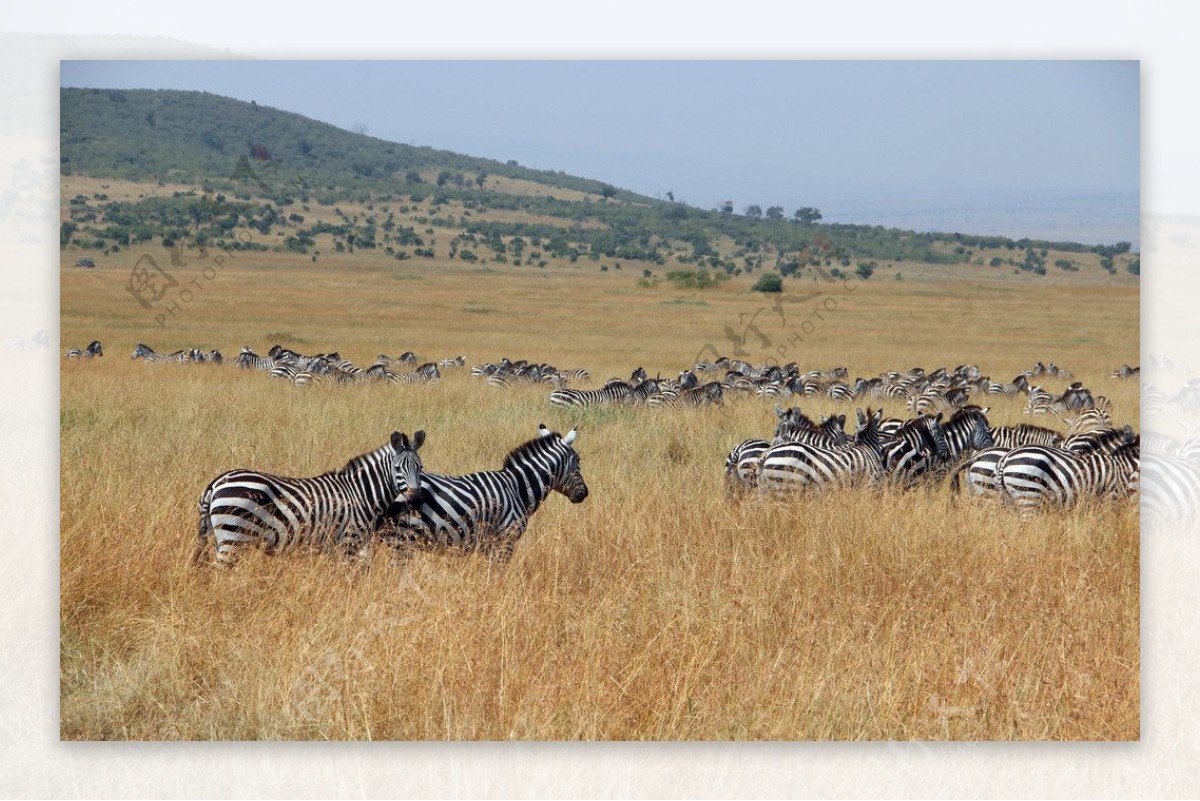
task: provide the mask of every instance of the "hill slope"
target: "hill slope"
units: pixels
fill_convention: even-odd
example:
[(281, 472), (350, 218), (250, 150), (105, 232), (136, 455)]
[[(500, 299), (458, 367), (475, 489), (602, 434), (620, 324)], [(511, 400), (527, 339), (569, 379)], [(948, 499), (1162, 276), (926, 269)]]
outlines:
[[(523, 263), (618, 259), (653, 268), (673, 261), (689, 269), (708, 268), (730, 276), (773, 268), (785, 276), (850, 270), (891, 274), (898, 263), (974, 266), (1038, 276), (1051, 272), (1067, 280), (1082, 269), (1100, 280), (1133, 280), (1141, 266), (1126, 242), (1108, 247), (977, 235), (920, 233), (879, 226), (819, 224), (819, 214), (787, 218), (779, 207), (752, 217), (644, 197), (593, 179), (381, 140), (287, 112), (206, 93), (158, 90), (61, 89), (61, 153), (64, 194), (62, 246), (102, 252), (154, 240), (233, 249), (247, 245), (247, 230), (257, 239), (252, 248), (276, 248), (301, 253), (382, 249), (397, 258), (446, 256), (519, 264), (525, 243), (532, 243)], [(130, 181), (147, 188), (122, 198), (79, 191), (89, 177)], [(445, 253), (433, 249), (435, 228), (453, 236)], [(518, 240), (516, 261), (510, 248)]]

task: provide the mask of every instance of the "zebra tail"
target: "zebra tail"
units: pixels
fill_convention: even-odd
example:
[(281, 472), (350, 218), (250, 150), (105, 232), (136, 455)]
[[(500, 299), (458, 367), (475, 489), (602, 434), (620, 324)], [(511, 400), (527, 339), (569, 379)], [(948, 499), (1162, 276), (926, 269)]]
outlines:
[(192, 557), (192, 565), (200, 565), (208, 545), (208, 538), (214, 533), (209, 512), (211, 497), (211, 485), (203, 494), (200, 500), (198, 509), (199, 515), (198, 539), (195, 545)]

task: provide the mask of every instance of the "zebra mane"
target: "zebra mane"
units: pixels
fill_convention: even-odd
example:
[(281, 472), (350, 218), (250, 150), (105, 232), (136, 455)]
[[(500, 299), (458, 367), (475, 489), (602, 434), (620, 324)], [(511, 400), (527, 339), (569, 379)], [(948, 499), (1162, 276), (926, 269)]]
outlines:
[(516, 447), (505, 457), (502, 468), (506, 470), (523, 460), (523, 457), (533, 454), (541, 454), (560, 445), (570, 451), (570, 446), (562, 445), (564, 439), (562, 435), (551, 431), (534, 438)]
[(349, 475), (358, 472), (367, 467), (371, 467), (380, 454), (391, 447), (389, 443), (372, 450), (351, 458), (341, 469), (336, 471), (339, 475)]

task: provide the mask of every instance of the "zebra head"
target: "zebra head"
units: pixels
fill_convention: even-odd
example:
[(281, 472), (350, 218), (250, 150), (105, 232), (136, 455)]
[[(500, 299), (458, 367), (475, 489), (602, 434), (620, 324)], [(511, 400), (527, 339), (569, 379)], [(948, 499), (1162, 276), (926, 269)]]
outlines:
[(932, 441), (933, 452), (938, 460), (945, 461), (950, 458), (950, 449), (943, 425), (943, 413), (939, 412), (935, 417), (928, 417), (922, 418), (926, 428)]
[(102, 346), (100, 341), (96, 340), (90, 343), (87, 348), (87, 352), (91, 353), (94, 356), (103, 356)]
[(131, 356), (131, 360), (135, 360), (138, 358), (143, 358), (154, 353), (154, 351), (148, 346), (140, 342), (136, 347)]
[(549, 488), (562, 494), (575, 504), (580, 503), (588, 497), (589, 490), (582, 476), (578, 454), (573, 450), (572, 445), (577, 436), (577, 430), (573, 429), (565, 435), (560, 435), (550, 430), (543, 424), (539, 424), (539, 437), (529, 445), (535, 446), (529, 451), (529, 456), (537, 461), (548, 474)]
[(406, 501), (414, 501), (420, 490), (420, 478), (423, 465), (417, 452), (425, 440), (425, 430), (417, 430), (411, 440), (405, 433), (394, 431), (391, 437), (393, 475), (395, 484), (395, 498), (403, 496)]
[(869, 406), (865, 413), (861, 408), (856, 409), (857, 427), (854, 437), (855, 444), (868, 446), (878, 450), (881, 444), (881, 433), (880, 426), (885, 411), (881, 408), (873, 411)]

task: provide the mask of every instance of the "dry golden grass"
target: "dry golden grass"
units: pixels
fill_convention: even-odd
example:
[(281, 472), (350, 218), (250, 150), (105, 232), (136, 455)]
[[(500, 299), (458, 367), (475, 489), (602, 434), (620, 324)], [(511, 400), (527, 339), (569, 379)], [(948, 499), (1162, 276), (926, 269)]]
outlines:
[[(466, 353), (469, 362), (525, 357), (591, 369), (595, 383), (639, 365), (672, 377), (708, 343), (729, 354), (725, 325), (738, 329), (766, 303), (757, 323), (783, 357), (811, 368), (846, 364), (853, 374), (974, 362), (1003, 380), (1038, 360), (1054, 360), (1112, 399), (1118, 422), (1137, 422), (1137, 384), (1107, 381), (1107, 371), (1138, 358), (1137, 288), (1047, 285), (1018, 280), (865, 282), (851, 292), (831, 288), (838, 304), (798, 345), (787, 340), (807, 315), (786, 307), (788, 327), (743, 277), (707, 293), (635, 288), (641, 266), (600, 274), (594, 265), (541, 270), (398, 262), (359, 254), (312, 263), (279, 254), (240, 254), (163, 328), (123, 290), (135, 253), (124, 253), (93, 271), (62, 268), (63, 346), (102, 339), (107, 356), (89, 363), (63, 361), (61, 385), (61, 734), (63, 738), (596, 739), (1136, 739), (1139, 735), (1138, 521), (1134, 504), (1040, 515), (1027, 526), (1004, 510), (953, 502), (943, 486), (898, 495), (865, 491), (803, 497), (792, 503), (728, 503), (723, 490), (722, 459), (733, 444), (773, 428), (772, 402), (746, 398), (716, 409), (565, 412), (548, 406), (546, 390), (493, 391), (460, 372), (430, 387), (318, 386), (306, 392), (233, 367), (149, 365), (127, 359), (138, 340), (158, 350), (215, 346), (232, 358), (243, 343), (264, 352), (275, 340), (308, 352), (335, 349), (360, 362), (410, 349), (433, 358)], [(324, 555), (252, 556), (228, 574), (190, 568), (199, 492), (215, 474), (239, 465), (299, 476), (322, 472), (382, 443), (393, 429), (427, 429), (426, 469), (447, 474), (494, 467), (542, 421), (561, 432), (579, 424), (578, 449), (591, 496), (577, 507), (554, 495), (537, 515), (507, 569), (474, 557), (418, 556), (405, 571), (390, 569), (382, 552), (362, 571)], [(993, 402), (993, 423), (1021, 422), (1021, 403)], [(854, 409), (817, 399), (802, 406), (813, 415)], [(752, 360), (772, 355), (751, 335)], [(199, 274), (192, 264), (177, 271), (182, 284)]]

